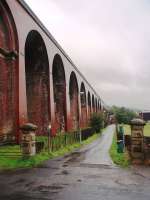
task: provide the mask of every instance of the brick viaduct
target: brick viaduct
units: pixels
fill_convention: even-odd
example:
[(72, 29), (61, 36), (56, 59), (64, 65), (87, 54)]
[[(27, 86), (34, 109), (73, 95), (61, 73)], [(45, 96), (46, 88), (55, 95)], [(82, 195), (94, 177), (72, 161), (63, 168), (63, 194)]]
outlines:
[(23, 0), (0, 0), (0, 135), (15, 134), (19, 135), (19, 125), (28, 121), (38, 125), (38, 134), (42, 134), (46, 132), (49, 122), (52, 126), (52, 132), (53, 134), (60, 131), (76, 130), (79, 126), (83, 128), (88, 126), (89, 119), (92, 112), (100, 112), (103, 108), (102, 102), (99, 96), (87, 81), (49, 32), (26, 4)]

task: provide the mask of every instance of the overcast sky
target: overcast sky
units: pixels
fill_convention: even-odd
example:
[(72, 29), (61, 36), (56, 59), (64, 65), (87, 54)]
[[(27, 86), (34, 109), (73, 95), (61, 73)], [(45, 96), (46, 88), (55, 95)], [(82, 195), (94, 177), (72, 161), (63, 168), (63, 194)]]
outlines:
[(110, 105), (114, 104), (116, 105), (142, 109), (150, 110), (150, 0), (95, 0), (91, 1), (83, 0), (25, 0), (28, 4), (63, 48), (87, 79), (100, 95), (105, 102)]

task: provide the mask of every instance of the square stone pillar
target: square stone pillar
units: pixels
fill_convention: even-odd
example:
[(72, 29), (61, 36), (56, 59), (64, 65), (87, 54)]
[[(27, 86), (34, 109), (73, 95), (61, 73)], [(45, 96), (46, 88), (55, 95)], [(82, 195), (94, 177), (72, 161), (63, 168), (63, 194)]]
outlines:
[(36, 137), (35, 133), (37, 129), (37, 126), (33, 124), (29, 123), (25, 123), (27, 124), (22, 125), (20, 128), (22, 132), (21, 141), (22, 153), (24, 157), (33, 156), (36, 154)]
[(135, 164), (142, 164), (144, 161), (144, 136), (143, 131), (145, 123), (142, 119), (134, 118), (136, 119), (131, 120), (130, 124), (131, 126), (131, 153), (132, 163)]

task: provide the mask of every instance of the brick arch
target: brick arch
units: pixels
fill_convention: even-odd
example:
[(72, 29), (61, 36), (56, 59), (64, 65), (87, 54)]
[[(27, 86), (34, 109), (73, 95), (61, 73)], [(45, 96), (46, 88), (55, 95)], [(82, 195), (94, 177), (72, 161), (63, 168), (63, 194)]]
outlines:
[(99, 113), (101, 110), (101, 105), (100, 98), (98, 102), (99, 102)]
[(98, 98), (98, 112), (100, 112), (100, 102)]
[(93, 93), (92, 95), (92, 111), (94, 114), (95, 110), (95, 99)]
[(37, 31), (33, 30), (28, 33), (28, 34), (25, 45), (25, 60), (26, 82), (26, 86), (27, 102), (28, 120), (38, 126), (38, 131), (36, 132), (40, 135), (46, 134), (47, 132), (47, 128), (50, 121), (50, 91), (49, 64), (47, 52), (45, 44), (41, 36)]
[(73, 130), (75, 130), (79, 128), (79, 109), (78, 94), (79, 96), (78, 84), (76, 76), (77, 75), (73, 72), (71, 72), (69, 84), (69, 90), (70, 106), (70, 114), (71, 126)]
[(12, 140), (16, 135), (16, 139), (18, 142), (18, 136), (19, 130), (18, 132), (19, 110), (19, 92), (18, 65), (18, 49), (19, 44), (18, 43), (18, 38), (15, 23), (13, 17), (9, 8), (5, 1), (6, 0), (0, 1), (0, 73), (0, 126), (0, 136), (6, 135), (5, 136), (6, 140), (8, 137), (7, 138), (8, 134)]
[(62, 132), (66, 131), (67, 127), (67, 120), (66, 113), (67, 115), (66, 106), (66, 82), (64, 66), (60, 55), (56, 54), (54, 57), (52, 70), (53, 84), (54, 101), (55, 109), (55, 125), (57, 132)]
[(91, 116), (91, 95), (89, 91), (88, 92), (88, 116), (89, 120)]
[(81, 109), (81, 127), (84, 127), (82, 128), (86, 127), (87, 123), (87, 106), (86, 91), (85, 86), (83, 82), (81, 84), (80, 91), (80, 95)]
[(98, 107), (97, 102), (97, 98), (95, 98), (95, 112), (97, 112)]
[(101, 100), (99, 101), (100, 105), (100, 112), (102, 109), (102, 105)]

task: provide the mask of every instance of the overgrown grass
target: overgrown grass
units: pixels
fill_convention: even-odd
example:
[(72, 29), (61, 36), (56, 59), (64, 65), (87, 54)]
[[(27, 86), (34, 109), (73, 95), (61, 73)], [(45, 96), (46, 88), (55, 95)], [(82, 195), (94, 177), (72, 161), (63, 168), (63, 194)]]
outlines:
[(147, 123), (144, 128), (144, 135), (146, 136), (150, 136), (150, 123)]
[[(147, 123), (144, 127), (144, 135), (146, 136), (150, 136), (150, 123)], [(126, 135), (131, 135), (131, 129), (129, 125), (123, 125), (124, 129)]]
[(118, 153), (117, 150), (117, 143), (116, 134), (114, 134), (113, 141), (111, 147), (109, 151), (111, 157), (114, 163), (120, 166), (126, 168), (124, 167), (129, 167), (130, 163), (130, 158), (127, 151), (126, 151), (123, 153)]
[(16, 151), (16, 152), (20, 152), (19, 146), (16, 145), (14, 146), (1, 147), (0, 150), (0, 170), (8, 169), (25, 168), (29, 168), (37, 166), (43, 163), (43, 161), (61, 156), (73, 151), (78, 148), (79, 148), (84, 145), (88, 144), (97, 139), (100, 135), (101, 134), (94, 134), (94, 135), (90, 137), (86, 140), (81, 143), (83, 144), (77, 143), (71, 145), (67, 145), (66, 147), (61, 148), (58, 150), (54, 152), (50, 152), (48, 155), (48, 152), (43, 152), (34, 156), (27, 158), (23, 158), (20, 156), (13, 156), (15, 157), (9, 156), (2, 156), (2, 154), (4, 151), (8, 153), (11, 152), (9, 153)]

